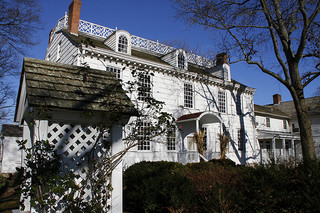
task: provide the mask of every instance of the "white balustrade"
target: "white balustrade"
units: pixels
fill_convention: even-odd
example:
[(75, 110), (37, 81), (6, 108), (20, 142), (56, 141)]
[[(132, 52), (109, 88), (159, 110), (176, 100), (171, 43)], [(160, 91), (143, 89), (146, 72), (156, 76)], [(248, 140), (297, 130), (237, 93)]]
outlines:
[[(154, 41), (143, 38), (133, 35), (132, 34), (131, 41), (132, 46), (141, 49), (146, 50), (160, 54), (164, 55), (175, 50), (175, 48), (164, 44), (159, 43), (158, 41)], [(79, 31), (103, 38), (106, 38), (116, 31), (116, 30), (89, 22), (80, 19), (79, 26)], [(187, 58), (188, 62), (202, 66), (209, 67), (214, 66), (214, 61), (201, 56), (195, 54), (191, 52), (192, 53), (187, 53)], [(68, 18), (66, 14), (65, 16), (59, 19), (57, 24), (55, 28), (55, 32), (59, 31), (59, 30), (67, 28), (67, 22)]]

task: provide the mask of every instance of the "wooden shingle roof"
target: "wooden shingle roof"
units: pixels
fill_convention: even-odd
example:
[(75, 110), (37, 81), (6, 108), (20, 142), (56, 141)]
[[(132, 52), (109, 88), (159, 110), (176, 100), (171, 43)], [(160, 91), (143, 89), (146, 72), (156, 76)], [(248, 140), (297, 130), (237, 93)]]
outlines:
[[(128, 97), (122, 88), (120, 83), (113, 73), (105, 71), (91, 69), (63, 64), (28, 58), (24, 58), (22, 76), (25, 75), (26, 87), (26, 98), (29, 107), (35, 107), (44, 106), (53, 109), (61, 109), (79, 111), (77, 110), (85, 111), (87, 110), (99, 112), (111, 112), (115, 109), (124, 114), (133, 115), (137, 114), (133, 104)], [(19, 90), (18, 101), (21, 91), (21, 87)]]

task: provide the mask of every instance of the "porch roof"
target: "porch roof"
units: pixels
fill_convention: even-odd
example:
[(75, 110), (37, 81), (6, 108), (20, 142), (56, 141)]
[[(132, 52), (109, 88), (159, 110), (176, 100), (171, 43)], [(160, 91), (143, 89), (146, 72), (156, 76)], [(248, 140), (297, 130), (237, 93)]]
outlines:
[(273, 131), (263, 130), (259, 130), (257, 131), (258, 135), (257, 135), (259, 140), (262, 139), (270, 139), (274, 138), (279, 139), (285, 139), (283, 138), (291, 139), (300, 140), (300, 136), (298, 132), (290, 133), (292, 132), (285, 132)]
[(222, 121), (221, 119), (216, 113), (208, 111), (202, 111), (204, 112), (200, 112), (183, 115), (177, 119), (177, 123), (185, 122), (190, 121), (200, 120), (200, 119), (204, 118), (204, 123), (210, 123), (215, 122), (217, 121), (221, 123)]
[(113, 73), (110, 72), (74, 66), (29, 58), (24, 58), (23, 68), (21, 75), (20, 85), (15, 116), (15, 120), (19, 121), (23, 115), (26, 107), (45, 107), (51, 109), (82, 111), (105, 112), (112, 112), (115, 110), (123, 114), (132, 115), (137, 115), (137, 112), (133, 104), (122, 88), (120, 83)]

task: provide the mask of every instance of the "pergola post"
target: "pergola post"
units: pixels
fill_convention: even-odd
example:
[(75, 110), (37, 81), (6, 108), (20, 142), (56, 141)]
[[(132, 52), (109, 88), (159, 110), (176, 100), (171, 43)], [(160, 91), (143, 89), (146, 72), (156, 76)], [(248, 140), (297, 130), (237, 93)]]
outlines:
[[(116, 166), (112, 172), (111, 180), (111, 184), (113, 188), (113, 190), (111, 194), (112, 205), (111, 210), (112, 213), (123, 212), (123, 195), (122, 191), (123, 187), (123, 165), (122, 159)], [(112, 146), (112, 156), (113, 156), (123, 150), (122, 133), (122, 126), (120, 125), (113, 125), (111, 130)]]

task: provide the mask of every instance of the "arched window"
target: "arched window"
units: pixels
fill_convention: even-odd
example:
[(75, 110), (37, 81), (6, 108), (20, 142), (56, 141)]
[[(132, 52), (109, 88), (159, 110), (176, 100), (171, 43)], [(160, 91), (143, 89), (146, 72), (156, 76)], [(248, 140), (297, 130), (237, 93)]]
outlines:
[(118, 45), (118, 51), (121, 52), (127, 53), (128, 45), (128, 39), (123, 35), (122, 34), (119, 38)]
[(184, 69), (185, 65), (185, 58), (182, 52), (181, 51), (178, 55), (178, 67)]

